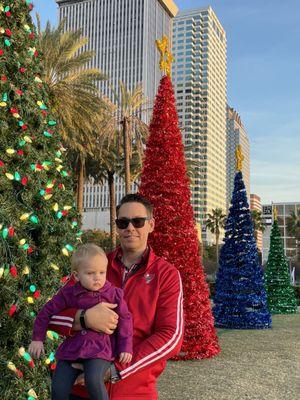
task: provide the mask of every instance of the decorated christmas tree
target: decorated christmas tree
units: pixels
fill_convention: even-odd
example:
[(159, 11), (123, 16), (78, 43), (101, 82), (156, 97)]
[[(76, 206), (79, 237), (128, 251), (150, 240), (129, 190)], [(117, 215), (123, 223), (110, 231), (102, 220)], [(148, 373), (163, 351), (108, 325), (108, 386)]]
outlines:
[(274, 219), (270, 239), (270, 249), (265, 270), (265, 284), (267, 292), (267, 299), (270, 312), (276, 314), (281, 314), (296, 313), (297, 309), (297, 303), (295, 293), (293, 288), (291, 282), (287, 260), (285, 256), (282, 238), (278, 224), (277, 211), (275, 207), (274, 214)]
[(30, 341), (34, 317), (39, 309), (64, 281), (63, 277), (68, 273), (69, 257), (81, 235), (76, 218), (77, 214), (74, 204), (71, 177), (64, 162), (64, 152), (56, 126), (55, 118), (48, 109), (47, 87), (42, 83), (43, 64), (36, 44), (35, 31), (30, 15), (32, 4), (26, 0), (0, 2), (0, 177), (0, 299), (1, 321), (0, 330), (1, 364), (0, 395), (1, 399), (9, 400), (24, 399), (49, 399), (50, 370), (55, 368), (54, 353), (57, 335), (53, 332), (48, 332), (45, 356), (38, 360), (33, 360), (26, 350)]
[(169, 74), (172, 57), (168, 49), (168, 40), (165, 36), (162, 41), (157, 41), (158, 46), (161, 53), (161, 69), (167, 71), (167, 75), (162, 77), (155, 102), (141, 179), (140, 193), (148, 198), (154, 205), (156, 227), (150, 239), (150, 243), (157, 254), (165, 258), (177, 267), (182, 277), (184, 296), (185, 333), (182, 349), (178, 359), (194, 359), (207, 358), (215, 355), (220, 351), (214, 325), (209, 298), (209, 292), (199, 253), (199, 246), (193, 211), (190, 202), (191, 193), (187, 176), (182, 138), (178, 125), (178, 119), (173, 88)]
[(242, 170), (242, 162), (243, 158), (240, 145), (236, 150), (237, 159), (237, 172), (235, 178), (231, 205), (225, 227), (225, 234), (224, 243), (220, 253), (219, 268), (216, 279), (216, 291), (213, 310), (215, 318), (215, 324), (217, 327), (234, 329), (266, 329), (271, 327), (271, 317), (267, 307), (267, 300), (263, 277), (263, 271), (259, 261), (258, 252), (254, 235), (253, 225), (249, 208), (245, 186), (243, 181)]

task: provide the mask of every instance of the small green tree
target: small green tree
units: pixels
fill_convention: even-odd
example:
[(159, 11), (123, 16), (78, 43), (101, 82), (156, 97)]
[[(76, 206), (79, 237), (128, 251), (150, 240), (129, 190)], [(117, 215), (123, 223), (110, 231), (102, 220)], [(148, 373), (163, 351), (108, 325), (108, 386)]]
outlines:
[(216, 250), (216, 261), (218, 264), (219, 254), (219, 241), (221, 230), (222, 229), (224, 228), (225, 224), (226, 216), (221, 208), (215, 208), (217, 209), (212, 209), (212, 214), (208, 213), (207, 216), (208, 217), (206, 221), (205, 222), (206, 226), (210, 231), (213, 234), (215, 234), (216, 242), (215, 240)]
[(280, 314), (295, 313), (297, 309), (297, 304), (294, 290), (291, 284), (291, 280), (289, 272), (288, 262), (285, 256), (283, 243), (277, 219), (275, 216), (271, 232), (270, 241), (270, 249), (268, 259), (265, 270), (265, 283), (267, 294), (268, 307), (271, 313)]

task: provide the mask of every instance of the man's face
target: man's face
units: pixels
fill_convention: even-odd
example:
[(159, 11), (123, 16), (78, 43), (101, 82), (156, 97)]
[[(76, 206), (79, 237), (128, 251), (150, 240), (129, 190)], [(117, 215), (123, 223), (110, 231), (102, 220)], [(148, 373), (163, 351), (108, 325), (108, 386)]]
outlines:
[[(121, 246), (123, 250), (134, 251), (138, 252), (146, 249), (147, 245), (148, 236), (154, 229), (154, 218), (145, 221), (144, 227), (139, 228), (135, 228), (131, 222), (125, 229), (121, 229), (117, 227), (117, 232), (119, 236), (120, 240)], [(127, 218), (128, 219), (137, 218), (142, 217), (149, 218), (147, 210), (143, 204), (136, 202), (130, 202), (122, 205), (119, 210), (117, 219)]]

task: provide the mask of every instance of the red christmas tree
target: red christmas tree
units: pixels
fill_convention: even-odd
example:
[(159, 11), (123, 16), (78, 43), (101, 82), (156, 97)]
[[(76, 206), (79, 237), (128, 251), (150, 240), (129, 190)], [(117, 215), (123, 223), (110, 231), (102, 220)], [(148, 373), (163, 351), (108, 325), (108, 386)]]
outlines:
[(209, 301), (209, 292), (199, 253), (199, 245), (192, 207), (190, 203), (191, 194), (188, 181), (181, 133), (179, 128), (173, 87), (169, 76), (164, 76), (161, 80), (155, 103), (150, 129), (141, 181), (140, 193), (146, 197), (154, 204), (156, 224), (156, 228), (150, 239), (150, 243), (157, 254), (165, 258), (177, 267), (182, 276), (184, 295), (185, 331), (184, 340), (180, 355), (177, 359), (195, 359), (208, 358), (218, 354), (220, 350), (214, 326), (214, 322)]

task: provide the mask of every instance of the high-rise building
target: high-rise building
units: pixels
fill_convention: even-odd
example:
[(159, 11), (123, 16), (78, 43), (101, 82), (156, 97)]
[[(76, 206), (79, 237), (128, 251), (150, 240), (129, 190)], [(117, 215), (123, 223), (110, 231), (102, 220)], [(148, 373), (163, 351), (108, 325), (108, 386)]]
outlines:
[(173, 17), (177, 14), (178, 8), (172, 0), (56, 0), (59, 6), (59, 12), (60, 20), (66, 18), (66, 30), (82, 29), (83, 35), (89, 39), (87, 48), (97, 52), (90, 66), (98, 68), (109, 76), (109, 84), (101, 82), (101, 89), (106, 95), (111, 96), (110, 84), (117, 88), (120, 80), (124, 82), (127, 88), (131, 90), (139, 83), (143, 83), (143, 91), (146, 97), (153, 101), (161, 75), (159, 68), (159, 55), (156, 49), (155, 40), (165, 35), (171, 37)]
[[(255, 210), (261, 213), (262, 213), (262, 210), (261, 199), (258, 195), (254, 194), (250, 194), (250, 209), (251, 211)], [(262, 253), (262, 231), (258, 231), (258, 229), (255, 233), (257, 246), (259, 251)]]
[[(154, 100), (161, 75), (159, 67), (159, 54), (156, 48), (155, 41), (165, 35), (171, 38), (173, 18), (179, 10), (173, 0), (56, 0), (59, 6), (59, 14), (60, 20), (66, 17), (66, 30), (82, 29), (83, 35), (89, 39), (86, 49), (94, 50), (96, 54), (91, 63), (90, 67), (98, 68), (110, 77), (108, 83), (100, 83), (100, 90), (112, 99), (112, 93), (110, 85), (118, 89), (120, 79), (128, 89), (132, 90), (137, 84), (142, 83), (144, 95), (148, 98), (151, 104)], [(84, 203), (85, 212), (84, 221), (101, 220), (94, 214), (101, 213), (109, 206), (109, 195), (107, 183), (103, 185), (85, 184)], [(122, 178), (116, 177), (117, 184), (116, 193), (117, 201), (126, 193)], [(150, 113), (144, 116), (145, 120), (149, 119)], [(84, 227), (89, 228), (91, 224), (87, 223)]]
[(211, 7), (182, 11), (174, 18), (173, 39), (173, 52), (175, 59), (172, 70), (172, 76), (175, 87), (179, 118), (183, 133), (184, 144), (190, 148), (186, 156), (197, 163), (194, 181), (191, 186), (192, 192), (192, 204), (194, 209), (196, 221), (202, 225), (203, 241), (212, 242), (213, 238), (205, 229), (204, 222), (208, 213), (213, 209), (220, 208), (226, 211), (226, 84), (227, 80), (226, 41), (226, 33)]
[(241, 145), (241, 147), (244, 158), (242, 165), (242, 169), (243, 177), (247, 193), (248, 201), (250, 205), (250, 148), (249, 139), (246, 131), (241, 119), (240, 115), (231, 107), (227, 106), (227, 119), (226, 124), (227, 132), (226, 151), (227, 173), (227, 208), (229, 207), (234, 187), (234, 179), (236, 172), (236, 157), (235, 153), (238, 145)]
[(264, 204), (262, 207), (262, 214), (266, 228), (263, 234), (263, 243), (262, 260), (264, 264), (267, 261), (270, 247), (270, 241), (271, 227), (273, 222), (274, 208), (276, 207), (278, 215), (278, 223), (281, 233), (284, 244), (285, 255), (290, 263), (296, 261), (298, 256), (298, 251), (297, 242), (296, 238), (290, 235), (287, 229), (287, 220), (290, 216), (291, 212), (295, 212), (297, 215), (297, 209), (300, 209), (300, 202), (286, 203), (275, 203), (269, 204)]

